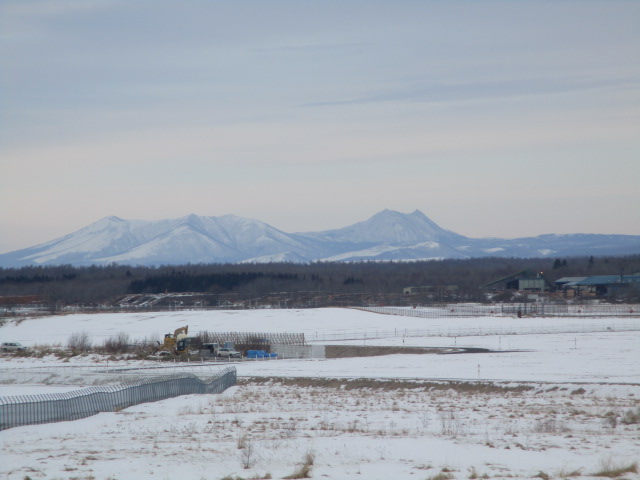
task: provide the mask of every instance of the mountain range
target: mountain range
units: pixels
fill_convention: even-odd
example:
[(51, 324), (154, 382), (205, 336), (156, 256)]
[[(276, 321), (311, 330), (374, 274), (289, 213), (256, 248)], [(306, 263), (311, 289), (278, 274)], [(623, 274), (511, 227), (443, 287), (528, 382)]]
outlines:
[(341, 229), (302, 233), (286, 233), (260, 221), (229, 215), (214, 217), (191, 215), (179, 218), (154, 221), (126, 220), (111, 215), (68, 235), (42, 244), (0, 255), (0, 267), (8, 268), (32, 265), (53, 265), (68, 264), (78, 266), (118, 264), (154, 266), (208, 263), (243, 263), (338, 261), (412, 261), (433, 259), (487, 257), (565, 257), (585, 255), (623, 255), (640, 253), (640, 236), (630, 235), (584, 234), (545, 235), (514, 239), (484, 238), (469, 238), (441, 228), (420, 211), (407, 214), (385, 210), (364, 221)]

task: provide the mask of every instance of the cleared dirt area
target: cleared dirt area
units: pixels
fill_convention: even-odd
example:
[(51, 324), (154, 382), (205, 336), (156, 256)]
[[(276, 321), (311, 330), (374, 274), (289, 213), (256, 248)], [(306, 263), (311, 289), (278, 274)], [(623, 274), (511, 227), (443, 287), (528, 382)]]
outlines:
[[(325, 348), (325, 358), (339, 358), (362, 357), (391, 355), (402, 354), (454, 354), (477, 353), (499, 353), (497, 351), (485, 348), (465, 347), (416, 347), (394, 346), (364, 346), (342, 345), (327, 345)], [(500, 352), (512, 352), (516, 350), (501, 350)]]
[(302, 388), (307, 387), (319, 387), (343, 390), (369, 389), (383, 391), (395, 391), (409, 389), (409, 390), (430, 392), (437, 391), (452, 391), (462, 394), (477, 394), (521, 392), (533, 390), (539, 386), (535, 385), (515, 384), (508, 382), (501, 383), (493, 382), (474, 382), (449, 380), (445, 381), (427, 381), (423, 380), (358, 378), (354, 379), (294, 377), (290, 378), (280, 377), (246, 377), (238, 379), (238, 386), (261, 385), (268, 385), (275, 384)]
[(444, 348), (434, 347), (376, 346), (331, 345), (327, 345), (325, 348), (325, 358), (338, 358), (359, 357), (376, 356), (400, 354), (438, 354), (443, 353), (449, 349)]

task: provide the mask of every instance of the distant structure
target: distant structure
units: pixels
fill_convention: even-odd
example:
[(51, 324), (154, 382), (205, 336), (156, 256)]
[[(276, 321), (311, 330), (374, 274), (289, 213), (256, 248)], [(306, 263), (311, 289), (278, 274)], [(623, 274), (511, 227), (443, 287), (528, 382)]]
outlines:
[(481, 286), (480, 289), (495, 290), (504, 290), (502, 291), (513, 290), (527, 292), (544, 292), (553, 289), (553, 285), (543, 276), (543, 272), (537, 272), (530, 269), (526, 269), (503, 278), (491, 282)]
[(456, 285), (446, 285), (442, 286), (426, 285), (422, 285), (420, 286), (411, 286), (403, 288), (403, 294), (408, 295), (423, 294), (434, 293), (439, 291), (450, 292), (455, 292), (460, 288)]
[(633, 275), (599, 275), (583, 277), (564, 277), (557, 279), (553, 285), (545, 278), (542, 272), (538, 272), (528, 269), (491, 282), (481, 286), (482, 289), (496, 291), (514, 291), (534, 293), (556, 292), (565, 298), (584, 297), (613, 297), (627, 294), (633, 290), (640, 290), (640, 272)]
[(403, 295), (408, 296), (421, 296), (433, 299), (437, 299), (439, 301), (456, 299), (458, 294), (459, 289), (459, 285), (421, 285), (419, 286), (409, 286), (403, 288)]
[(568, 298), (589, 296), (594, 297), (612, 297), (627, 293), (633, 289), (640, 289), (640, 272), (633, 275), (598, 275), (586, 277), (564, 277), (559, 279), (555, 282), (557, 290), (563, 292), (564, 296)]

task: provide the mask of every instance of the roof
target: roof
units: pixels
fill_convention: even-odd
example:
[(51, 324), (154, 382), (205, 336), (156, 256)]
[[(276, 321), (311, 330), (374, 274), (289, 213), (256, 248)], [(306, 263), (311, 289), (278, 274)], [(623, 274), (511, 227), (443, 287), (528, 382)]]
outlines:
[(600, 285), (622, 284), (633, 283), (640, 283), (640, 275), (597, 275), (584, 278), (579, 281), (573, 282), (574, 284), (579, 286)]
[(582, 277), (563, 277), (555, 281), (556, 284), (561, 284), (577, 282), (581, 281), (589, 277)]
[(545, 284), (549, 285), (548, 280), (543, 276), (541, 272), (539, 273), (531, 269), (527, 269), (521, 271), (497, 280), (491, 282), (481, 286), (480, 288), (486, 288), (491, 286), (497, 284), (508, 281), (514, 279), (539, 279), (544, 280)]

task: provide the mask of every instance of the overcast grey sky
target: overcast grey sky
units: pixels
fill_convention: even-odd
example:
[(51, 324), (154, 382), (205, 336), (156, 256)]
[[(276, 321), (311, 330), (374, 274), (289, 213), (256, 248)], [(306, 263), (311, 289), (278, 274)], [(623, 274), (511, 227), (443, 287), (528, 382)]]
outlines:
[(129, 219), (173, 218), (192, 213), (210, 216), (232, 214), (261, 220), (288, 232), (320, 230), (351, 225), (387, 208), (409, 213), (418, 208), (442, 227), (470, 237), (518, 237), (551, 233), (601, 233), (640, 234), (640, 1), (362, 1), (42, 0), (0, 0), (0, 253), (31, 246), (71, 232), (110, 214)]

